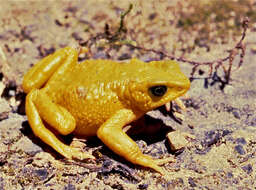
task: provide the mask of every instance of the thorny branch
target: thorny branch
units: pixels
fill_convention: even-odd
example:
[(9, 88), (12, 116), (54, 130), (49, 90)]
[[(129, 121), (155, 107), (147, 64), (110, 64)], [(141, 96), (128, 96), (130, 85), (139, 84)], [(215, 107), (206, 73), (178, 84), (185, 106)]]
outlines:
[[(212, 61), (204, 62), (200, 62), (187, 59), (182, 56), (181, 57), (177, 57), (168, 53), (158, 50), (147, 48), (129, 43), (122, 43), (120, 44), (125, 45), (135, 49), (147, 52), (152, 52), (158, 55), (162, 58), (166, 58), (194, 65), (190, 74), (190, 80), (196, 79), (194, 76), (195, 72), (198, 71), (199, 67), (206, 64), (210, 68), (209, 72), (208, 77), (202, 79), (212, 79), (214, 84), (216, 82), (221, 82), (221, 89), (225, 88), (225, 85), (229, 83), (231, 75), (231, 70), (233, 63), (235, 57), (239, 54), (240, 56), (240, 60), (238, 65), (238, 69), (242, 65), (245, 52), (245, 48), (244, 41), (248, 27), (249, 19), (248, 17), (245, 17), (242, 23), (243, 30), (242, 35), (235, 47), (227, 51), (229, 53), (226, 57), (217, 59)], [(104, 33), (100, 33), (94, 37), (90, 38), (88, 41), (79, 43), (82, 46), (86, 46), (88, 49), (90, 55), (92, 55), (91, 48), (98, 40), (102, 39), (106, 39), (110, 46), (107, 52), (111, 49), (115, 47), (117, 41), (118, 42), (125, 41), (125, 37), (124, 35), (127, 31), (124, 27), (124, 19), (126, 15), (130, 12), (132, 8), (132, 3), (127, 11), (126, 11), (121, 15), (119, 28), (115, 33), (111, 34), (108, 24), (106, 24)], [(220, 79), (222, 78), (217, 75), (217, 72), (220, 67), (223, 69), (224, 75), (224, 79)], [(227, 67), (223, 64), (227, 61), (229, 62)]]
[[(165, 52), (157, 50), (144, 48), (145, 47), (135, 46), (131, 44), (127, 44), (128, 46), (145, 51), (149, 51), (160, 55), (163, 57), (166, 57), (170, 59), (187, 63), (192, 64), (193, 66), (191, 74), (191, 79), (193, 79), (194, 75), (200, 65), (208, 65), (210, 68), (209, 75), (208, 79), (209, 78), (215, 77), (211, 74), (213, 73), (213, 68), (214, 64), (216, 64), (214, 70), (215, 68), (214, 74), (214, 76), (221, 65), (225, 74), (225, 81), (221, 81), (225, 84), (224, 85), (229, 83), (231, 72), (232, 65), (235, 57), (239, 52), (240, 49), (241, 51), (240, 56), (240, 60), (238, 65), (238, 69), (242, 64), (243, 62), (243, 58), (245, 54), (245, 46), (243, 42), (245, 38), (248, 27), (249, 20), (247, 16), (243, 21), (243, 32), (241, 38), (238, 42), (233, 49), (229, 50), (228, 49), (229, 55), (223, 58), (220, 58), (216, 60), (207, 62), (200, 62), (189, 60), (183, 57), (176, 57), (173, 55), (166, 54)], [(224, 65), (225, 61), (229, 61), (229, 64), (227, 69)]]

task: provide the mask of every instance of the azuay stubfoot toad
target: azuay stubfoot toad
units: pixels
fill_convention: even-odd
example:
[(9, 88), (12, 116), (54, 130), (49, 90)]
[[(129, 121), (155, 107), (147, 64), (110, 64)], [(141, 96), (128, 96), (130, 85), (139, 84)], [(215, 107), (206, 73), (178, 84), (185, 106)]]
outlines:
[(67, 135), (71, 133), (86, 136), (97, 136), (104, 144), (114, 152), (132, 163), (151, 168), (163, 174), (164, 170), (159, 165), (166, 161), (164, 160), (154, 160), (149, 156), (142, 153), (137, 145), (122, 129), (126, 125), (139, 118), (147, 112), (181, 96), (189, 89), (190, 83), (188, 79), (180, 70), (178, 64), (173, 61), (166, 60), (162, 61), (154, 61), (146, 63), (136, 59), (132, 59), (128, 62), (117, 62), (110, 60), (87, 60), (81, 63), (77, 63), (78, 53), (74, 48), (67, 47), (57, 51), (41, 60), (36, 64), (25, 74), (23, 82), (23, 89), (27, 93), (26, 102), (26, 112), (29, 123), (35, 135), (65, 157), (69, 159), (75, 158), (80, 159), (94, 158), (93, 156), (78, 149), (64, 144), (53, 134), (57, 132), (62, 135)]

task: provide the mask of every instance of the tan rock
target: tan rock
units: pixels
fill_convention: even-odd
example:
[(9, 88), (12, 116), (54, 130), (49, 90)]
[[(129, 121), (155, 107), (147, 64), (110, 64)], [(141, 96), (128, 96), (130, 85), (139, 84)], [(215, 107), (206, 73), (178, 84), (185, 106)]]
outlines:
[(184, 133), (183, 133), (179, 131), (173, 131), (169, 133), (168, 132), (167, 137), (171, 150), (174, 151), (176, 151), (181, 149), (185, 147), (189, 144), (188, 140), (186, 139)]

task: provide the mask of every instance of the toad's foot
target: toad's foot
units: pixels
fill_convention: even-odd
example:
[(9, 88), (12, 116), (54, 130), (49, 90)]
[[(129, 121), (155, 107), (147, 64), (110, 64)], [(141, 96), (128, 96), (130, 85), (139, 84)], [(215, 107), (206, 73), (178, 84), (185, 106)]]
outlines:
[(163, 176), (168, 176), (168, 172), (161, 167), (159, 166), (161, 165), (172, 162), (175, 162), (175, 159), (171, 157), (167, 158), (159, 159), (152, 160), (152, 158), (148, 156), (144, 155), (144, 156), (149, 157), (145, 160), (147, 160), (144, 164), (146, 163), (147, 165), (147, 167), (149, 167), (155, 170), (161, 174)]
[[(182, 111), (186, 112), (186, 107), (180, 98), (175, 98), (177, 99), (173, 100), (178, 106)], [(166, 110), (168, 113), (171, 109), (171, 103), (169, 102), (168, 101), (165, 105)]]

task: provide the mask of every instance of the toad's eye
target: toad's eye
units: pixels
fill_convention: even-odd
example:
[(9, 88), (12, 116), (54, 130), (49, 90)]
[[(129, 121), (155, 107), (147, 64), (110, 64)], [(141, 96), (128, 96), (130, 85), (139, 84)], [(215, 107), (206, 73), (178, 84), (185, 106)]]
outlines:
[(159, 97), (164, 95), (166, 93), (167, 89), (167, 87), (163, 85), (159, 85), (161, 86), (154, 86), (149, 88), (150, 92), (155, 96)]

